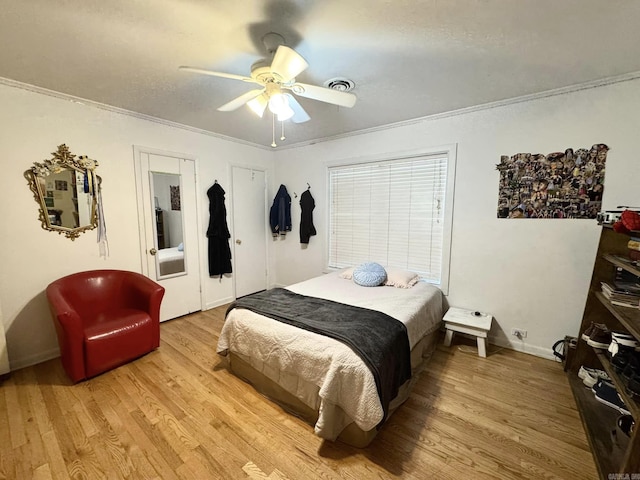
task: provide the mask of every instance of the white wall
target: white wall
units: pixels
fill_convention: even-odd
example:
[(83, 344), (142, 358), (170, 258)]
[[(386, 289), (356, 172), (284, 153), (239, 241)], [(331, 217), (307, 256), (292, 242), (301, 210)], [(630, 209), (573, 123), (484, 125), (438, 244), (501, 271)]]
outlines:
[[(550, 357), (552, 344), (566, 334), (577, 335), (589, 284), (600, 230), (595, 220), (508, 220), (496, 218), (499, 173), (495, 168), (501, 156), (524, 152), (545, 154), (604, 143), (610, 147), (607, 162), (603, 208), (610, 209), (618, 205), (640, 206), (640, 163), (636, 141), (640, 124), (640, 80), (626, 82), (437, 119), (426, 119), (416, 123), (278, 152), (276, 170), (277, 181), (299, 195), (309, 181), (316, 203), (314, 222), (318, 232), (306, 250), (301, 248), (298, 237), (300, 215), (299, 198), (292, 203), (293, 232), (275, 245), (277, 284), (286, 285), (320, 274), (325, 266), (327, 234), (326, 162), (456, 143), (458, 147), (450, 283), (448, 299), (452, 306), (482, 310), (494, 315), (493, 342), (527, 352)], [(528, 330), (528, 337), (522, 342), (509, 335), (513, 326)]]
[[(230, 164), (235, 162), (272, 170), (273, 152), (243, 145), (212, 136), (169, 126), (58, 98), (0, 84), (0, 163), (2, 167), (0, 178), (0, 203), (5, 206), (2, 213), (3, 228), (0, 237), (0, 301), (11, 368), (15, 369), (54, 357), (58, 354), (57, 340), (43, 291), (51, 281), (68, 274), (88, 269), (109, 268), (141, 271), (134, 171), (133, 146), (137, 145), (191, 156), (197, 158), (199, 226), (204, 308), (229, 302), (233, 296), (232, 277), (208, 278), (206, 230), (209, 216), (206, 192), (216, 178), (225, 189), (230, 190)], [(38, 207), (22, 174), (34, 164), (50, 157), (61, 143), (66, 143), (73, 154), (89, 156), (99, 161), (98, 173), (103, 179), (103, 199), (110, 253), (107, 260), (99, 258), (95, 229), (73, 241), (42, 229), (38, 220)], [(229, 210), (231, 200), (227, 194), (226, 204)]]
[[(215, 179), (230, 192), (230, 164), (267, 168), (270, 199), (281, 182), (286, 185), (292, 197), (293, 232), (269, 244), (270, 284), (286, 285), (320, 274), (325, 267), (326, 223), (326, 162), (457, 143), (458, 151), (449, 301), (451, 305), (487, 311), (494, 315), (493, 341), (536, 354), (549, 356), (551, 343), (567, 334), (577, 334), (600, 231), (594, 220), (500, 220), (496, 219), (498, 172), (494, 169), (501, 156), (521, 152), (544, 153), (602, 143), (609, 145), (604, 200), (605, 209), (622, 204), (640, 206), (640, 164), (634, 142), (640, 122), (640, 80), (634, 81), (444, 118), (420, 121), (412, 124), (298, 148), (272, 152), (24, 90), (0, 84), (0, 160), (3, 172), (0, 182), (4, 226), (0, 238), (0, 319), (4, 320), (7, 348), (12, 370), (56, 356), (59, 352), (43, 291), (50, 281), (70, 273), (95, 268), (120, 268), (141, 271), (133, 161), (133, 144), (197, 157), (200, 245), (205, 309), (231, 301), (233, 293), (231, 277), (208, 278), (206, 264), (208, 208), (206, 192)], [(103, 177), (103, 195), (111, 257), (100, 260), (94, 230), (73, 241), (39, 227), (37, 206), (22, 174), (35, 162), (49, 158), (60, 143), (66, 143), (74, 154), (85, 154), (99, 161), (98, 173)], [(313, 218), (318, 232), (306, 249), (299, 244), (300, 196), (309, 181), (316, 204)], [(529, 333), (525, 342), (513, 341), (509, 334), (512, 327), (527, 329)], [(227, 195), (226, 208), (230, 212), (232, 199)]]

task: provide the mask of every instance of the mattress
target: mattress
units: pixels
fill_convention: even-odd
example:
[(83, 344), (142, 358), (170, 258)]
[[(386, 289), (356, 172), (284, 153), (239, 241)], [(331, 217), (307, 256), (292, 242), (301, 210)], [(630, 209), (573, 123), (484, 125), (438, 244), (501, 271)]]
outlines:
[(184, 272), (185, 271), (184, 256), (184, 251), (178, 250), (178, 247), (159, 249), (157, 252), (157, 256), (160, 274), (161, 276)]
[[(229, 312), (219, 338), (217, 352), (222, 355), (230, 353), (260, 374), (261, 378), (270, 380), (311, 410), (318, 412), (314, 433), (325, 439), (334, 440), (352, 423), (363, 432), (374, 431), (384, 415), (372, 373), (350, 348), (339, 341), (285, 324), (243, 309), (234, 309)], [(412, 355), (412, 367), (416, 367), (423, 355), (422, 347), (416, 356), (413, 352), (422, 339), (437, 330), (441, 322), (443, 297), (439, 289), (429, 284), (420, 282), (408, 290), (386, 286), (369, 288), (358, 286), (350, 280), (343, 279), (336, 272), (286, 287), (293, 292), (380, 311), (406, 324)]]

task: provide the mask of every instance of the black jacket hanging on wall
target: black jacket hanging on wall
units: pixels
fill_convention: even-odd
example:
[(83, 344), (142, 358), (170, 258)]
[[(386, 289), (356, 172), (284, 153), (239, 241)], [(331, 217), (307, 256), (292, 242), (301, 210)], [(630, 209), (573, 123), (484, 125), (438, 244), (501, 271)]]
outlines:
[(280, 185), (279, 189), (274, 199), (273, 204), (270, 210), (270, 225), (273, 236), (282, 235), (282, 236), (286, 235), (286, 232), (292, 230), (291, 214), (291, 198), (284, 185)]
[(300, 200), (301, 211), (300, 232), (300, 243), (304, 244), (308, 244), (311, 236), (316, 235), (316, 230), (313, 224), (313, 211), (315, 207), (315, 202), (309, 190), (305, 190), (301, 195)]
[(209, 207), (210, 218), (207, 232), (208, 246), (209, 272), (210, 276), (214, 276), (232, 272), (231, 258), (231, 254), (228, 240), (230, 236), (226, 220), (225, 195), (225, 191), (217, 182), (206, 192), (210, 202)]

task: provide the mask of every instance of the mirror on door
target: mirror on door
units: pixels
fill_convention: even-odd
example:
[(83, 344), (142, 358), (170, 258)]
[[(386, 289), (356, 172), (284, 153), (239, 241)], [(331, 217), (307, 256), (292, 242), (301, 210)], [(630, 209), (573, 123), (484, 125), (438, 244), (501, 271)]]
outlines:
[(183, 231), (183, 218), (181, 204), (180, 175), (155, 172), (150, 172), (153, 198), (155, 209), (155, 237), (156, 255), (155, 253), (157, 280), (186, 274), (185, 259), (185, 254), (187, 247), (184, 242)]

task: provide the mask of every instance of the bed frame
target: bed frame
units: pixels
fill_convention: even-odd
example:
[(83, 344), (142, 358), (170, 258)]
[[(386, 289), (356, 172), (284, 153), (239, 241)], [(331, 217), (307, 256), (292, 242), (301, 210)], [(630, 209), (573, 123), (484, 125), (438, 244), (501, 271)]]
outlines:
[[(227, 366), (232, 373), (252, 385), (256, 390), (278, 404), (287, 412), (298, 417), (313, 426), (318, 421), (318, 411), (311, 408), (285, 389), (255, 369), (237, 353), (229, 352), (227, 356)], [(438, 328), (435, 331), (421, 339), (411, 352), (412, 378), (402, 385), (396, 398), (392, 400), (389, 406), (389, 418), (394, 411), (406, 401), (421, 373), (427, 365), (440, 337)], [(373, 441), (379, 430), (375, 428), (365, 432), (352, 421), (337, 438), (346, 444), (359, 448), (367, 447)]]

